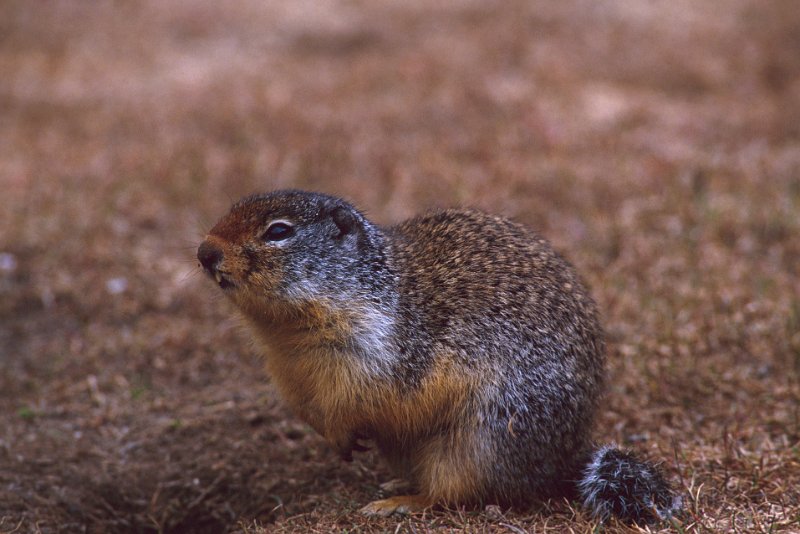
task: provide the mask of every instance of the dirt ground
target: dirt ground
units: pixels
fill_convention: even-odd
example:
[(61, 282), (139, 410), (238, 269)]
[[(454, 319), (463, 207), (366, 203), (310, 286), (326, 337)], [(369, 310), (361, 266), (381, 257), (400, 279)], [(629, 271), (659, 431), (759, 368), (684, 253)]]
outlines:
[(366, 520), (356, 510), (379, 495), (378, 485), (390, 475), (372, 453), (343, 464), (317, 435), (283, 408), (231, 309), (196, 267), (195, 246), (232, 200), (251, 192), (290, 187), (319, 190), (348, 197), (383, 224), (434, 206), (473, 205), (512, 217), (546, 234), (586, 277), (602, 310), (609, 341), (609, 389), (595, 433), (599, 442), (615, 441), (657, 461), (684, 495), (686, 515), (675, 524), (652, 528), (678, 532), (800, 532), (800, 11), (793, 0), (704, 2), (686, 0), (612, 1), (369, 0), (81, 2), (8, 0), (0, 3), (0, 532), (300, 532), (363, 531), (596, 532), (597, 526), (576, 503), (546, 502), (523, 509), (440, 510), (409, 518)]

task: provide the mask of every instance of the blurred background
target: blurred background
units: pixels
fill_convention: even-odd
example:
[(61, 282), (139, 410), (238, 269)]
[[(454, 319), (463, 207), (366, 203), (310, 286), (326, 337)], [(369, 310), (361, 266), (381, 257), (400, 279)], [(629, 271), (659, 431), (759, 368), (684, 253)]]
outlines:
[[(800, 283), (800, 10), (794, 0), (703, 2), (685, 0), (453, 1), (393, 0), (255, 1), (5, 1), (0, 4), (0, 528), (123, 531), (304, 531), (364, 527), (355, 509), (373, 497), (386, 473), (374, 457), (344, 467), (317, 437), (282, 408), (230, 309), (196, 268), (195, 246), (232, 201), (246, 194), (291, 186), (345, 196), (383, 225), (436, 206), (474, 206), (513, 217), (547, 235), (587, 278), (601, 307), (609, 337), (610, 388), (596, 434), (664, 460), (686, 495), (692, 515), (683, 528), (715, 530), (797, 528), (800, 476)], [(554, 510), (511, 512), (503, 520), (525, 530), (562, 524), (592, 526), (578, 511), (556, 505)], [(462, 528), (459, 517), (443, 515), (444, 527)], [(479, 514), (470, 520), (489, 529), (493, 523)]]

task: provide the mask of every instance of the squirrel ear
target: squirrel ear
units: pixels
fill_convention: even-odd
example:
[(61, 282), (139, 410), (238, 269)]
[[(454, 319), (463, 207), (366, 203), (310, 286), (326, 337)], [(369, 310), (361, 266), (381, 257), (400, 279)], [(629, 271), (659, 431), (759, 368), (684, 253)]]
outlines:
[(352, 211), (342, 206), (337, 206), (331, 211), (330, 215), (333, 221), (340, 230), (340, 236), (343, 236), (351, 232), (357, 228), (358, 222)]

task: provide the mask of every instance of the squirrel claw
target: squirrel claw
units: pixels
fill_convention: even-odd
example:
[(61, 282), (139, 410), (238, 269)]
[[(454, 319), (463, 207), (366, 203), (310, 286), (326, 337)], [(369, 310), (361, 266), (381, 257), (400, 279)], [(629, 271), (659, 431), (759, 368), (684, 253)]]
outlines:
[(360, 444), (357, 439), (352, 445), (352, 450), (356, 451), (357, 452), (365, 452), (370, 450), (372, 448), (369, 446)]
[(362, 452), (369, 451), (371, 447), (360, 443), (355, 439), (349, 443), (346, 447), (339, 448), (340, 458), (346, 462), (351, 462), (353, 459), (352, 451), (358, 452)]

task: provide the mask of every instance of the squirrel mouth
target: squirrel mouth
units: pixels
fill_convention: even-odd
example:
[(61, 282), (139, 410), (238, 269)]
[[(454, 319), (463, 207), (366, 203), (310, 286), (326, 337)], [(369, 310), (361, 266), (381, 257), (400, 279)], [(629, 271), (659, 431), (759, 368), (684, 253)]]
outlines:
[(221, 289), (226, 290), (235, 287), (235, 284), (228, 278), (227, 273), (222, 272), (219, 270), (214, 270), (213, 273), (209, 273), (215, 280)]

